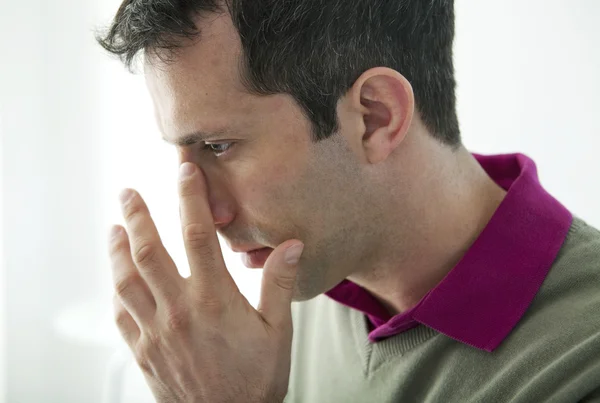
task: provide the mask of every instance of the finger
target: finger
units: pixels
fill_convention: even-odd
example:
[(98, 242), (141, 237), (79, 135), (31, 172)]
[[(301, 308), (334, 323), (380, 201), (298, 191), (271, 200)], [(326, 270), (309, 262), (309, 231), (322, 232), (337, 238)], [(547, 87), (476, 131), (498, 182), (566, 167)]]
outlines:
[(122, 337), (129, 347), (132, 348), (136, 345), (141, 333), (140, 328), (132, 316), (123, 305), (120, 297), (116, 294), (113, 295), (113, 307), (115, 322)]
[[(226, 268), (217, 235), (207, 195), (206, 184), (202, 173), (196, 165), (189, 163), (184, 163), (181, 167), (182, 174), (179, 183), (181, 221), (185, 248), (190, 267), (192, 285), (206, 294), (227, 298), (227, 292), (236, 289), (235, 283)], [(188, 175), (183, 175), (185, 168), (191, 168), (192, 172)]]
[(291, 324), (291, 304), (295, 285), (298, 262), (304, 246), (301, 242), (289, 240), (278, 246), (271, 254), (264, 265), (260, 302), (257, 309), (261, 314), (266, 322), (275, 328), (282, 328)]
[(171, 305), (181, 294), (181, 286), (183, 278), (179, 274), (175, 264), (162, 244), (158, 231), (150, 215), (147, 205), (138, 193), (131, 189), (125, 189), (121, 194), (121, 205), (128, 229), (132, 259), (139, 272), (140, 276), (145, 280), (158, 305), (164, 304)]
[(156, 313), (156, 302), (145, 281), (140, 275), (135, 265), (131, 256), (129, 238), (124, 228), (120, 226), (114, 226), (111, 232), (110, 241), (110, 252), (113, 281), (116, 293), (119, 297), (122, 303), (135, 319), (140, 326), (148, 324), (152, 321)]

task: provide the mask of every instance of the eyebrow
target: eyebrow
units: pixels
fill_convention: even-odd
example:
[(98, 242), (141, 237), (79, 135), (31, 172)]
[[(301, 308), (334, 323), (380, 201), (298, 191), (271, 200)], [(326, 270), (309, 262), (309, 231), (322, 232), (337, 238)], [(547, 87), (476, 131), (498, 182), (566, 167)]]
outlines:
[(189, 146), (204, 141), (208, 139), (213, 139), (224, 135), (229, 132), (226, 130), (220, 130), (212, 132), (205, 132), (199, 131), (182, 136), (179, 137), (173, 140), (163, 137), (163, 140), (169, 144), (173, 145), (182, 146)]

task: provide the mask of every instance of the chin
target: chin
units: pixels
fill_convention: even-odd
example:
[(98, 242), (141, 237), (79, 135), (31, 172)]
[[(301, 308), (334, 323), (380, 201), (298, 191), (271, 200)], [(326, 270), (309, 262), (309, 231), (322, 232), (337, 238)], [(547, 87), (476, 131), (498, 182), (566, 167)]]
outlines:
[(327, 291), (321, 291), (321, 292), (314, 290), (308, 290), (304, 289), (304, 290), (299, 289), (298, 284), (296, 284), (296, 287), (293, 294), (292, 299), (293, 302), (304, 302), (312, 299), (326, 292)]
[(307, 255), (306, 260), (301, 259), (297, 274), (292, 300), (295, 302), (303, 302), (313, 299), (322, 294), (335, 287), (339, 282), (343, 280), (337, 281), (328, 278), (327, 272), (328, 267), (320, 262), (309, 258)]
[(305, 302), (310, 300), (318, 296), (319, 295), (310, 296), (302, 295), (300, 296), (294, 295), (292, 299), (292, 302)]

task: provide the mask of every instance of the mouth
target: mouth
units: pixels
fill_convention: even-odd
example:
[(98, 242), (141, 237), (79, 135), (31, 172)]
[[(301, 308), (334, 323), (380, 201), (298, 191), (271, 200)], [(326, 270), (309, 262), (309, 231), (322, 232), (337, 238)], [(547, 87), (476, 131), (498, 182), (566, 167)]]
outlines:
[(242, 259), (245, 266), (249, 268), (263, 268), (265, 263), (267, 259), (273, 251), (273, 248), (265, 247), (267, 248), (263, 248), (254, 250), (246, 252), (242, 254)]

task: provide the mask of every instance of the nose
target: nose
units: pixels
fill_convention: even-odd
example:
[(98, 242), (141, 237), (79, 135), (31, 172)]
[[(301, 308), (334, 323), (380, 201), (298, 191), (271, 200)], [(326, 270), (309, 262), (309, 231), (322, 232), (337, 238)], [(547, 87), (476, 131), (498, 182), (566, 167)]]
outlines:
[(219, 229), (227, 225), (232, 221), (234, 216), (233, 209), (229, 207), (228, 203), (224, 201), (214, 201), (215, 199), (211, 196), (210, 206), (213, 217), (214, 224), (217, 229)]
[(207, 186), (208, 199), (215, 227), (219, 229), (231, 223), (235, 216), (234, 204), (232, 200), (228, 195), (230, 194), (224, 185), (224, 181), (219, 179), (217, 175), (211, 173), (209, 167), (202, 167), (199, 161), (193, 157), (191, 150), (185, 148), (179, 150), (179, 164), (186, 162), (191, 162), (198, 166)]

